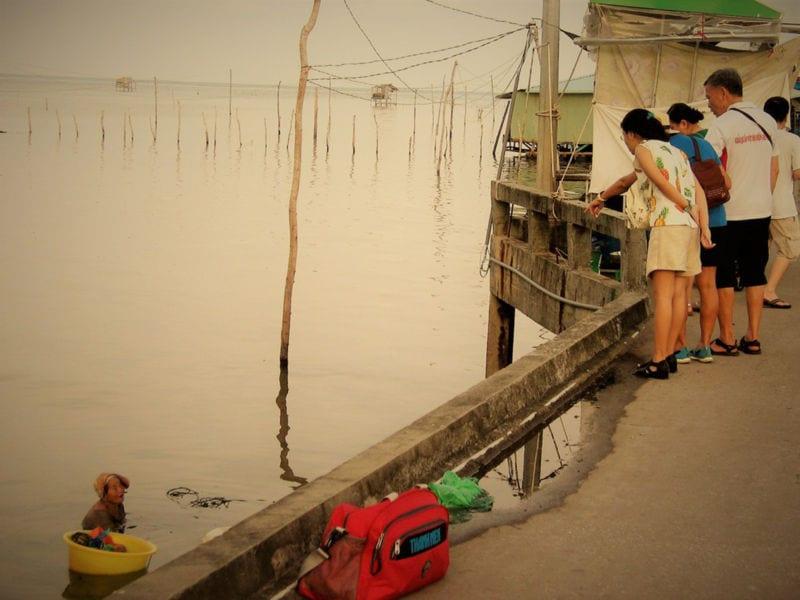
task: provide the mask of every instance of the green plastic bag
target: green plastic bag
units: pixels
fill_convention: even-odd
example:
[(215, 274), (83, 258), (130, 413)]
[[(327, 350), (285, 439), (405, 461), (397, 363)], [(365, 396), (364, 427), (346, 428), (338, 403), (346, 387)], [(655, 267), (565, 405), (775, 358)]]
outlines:
[(451, 471), (446, 471), (439, 482), (429, 484), (429, 488), (436, 494), (441, 504), (447, 508), (450, 514), (450, 520), (455, 523), (467, 521), (471, 518), (470, 512), (487, 512), (491, 510), (493, 505), (493, 497), (478, 485), (478, 481), (473, 478), (462, 478)]

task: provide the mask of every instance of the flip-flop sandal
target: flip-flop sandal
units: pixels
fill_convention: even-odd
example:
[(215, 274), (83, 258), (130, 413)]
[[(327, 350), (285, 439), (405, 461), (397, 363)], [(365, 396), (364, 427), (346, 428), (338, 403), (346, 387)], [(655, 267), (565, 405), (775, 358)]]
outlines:
[(764, 298), (763, 302), (763, 306), (765, 307), (781, 309), (791, 309), (791, 304), (779, 298), (771, 299)]
[(742, 337), (739, 343), (739, 349), (743, 352), (747, 354), (756, 355), (761, 353), (761, 343), (757, 340), (748, 340), (744, 337)]
[(714, 345), (724, 349), (723, 351), (718, 351), (711, 347), (711, 352), (713, 355), (726, 356), (738, 356), (739, 352), (739, 349), (736, 344), (727, 344), (720, 339), (721, 338), (717, 338), (711, 342), (712, 347)]

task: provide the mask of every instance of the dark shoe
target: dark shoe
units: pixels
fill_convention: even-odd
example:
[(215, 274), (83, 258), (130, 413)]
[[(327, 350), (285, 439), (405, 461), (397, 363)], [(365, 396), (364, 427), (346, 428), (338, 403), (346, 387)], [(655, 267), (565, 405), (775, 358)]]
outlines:
[(677, 358), (674, 353), (668, 355), (665, 359), (666, 364), (667, 362), (668, 368), (670, 373), (673, 374), (677, 372), (678, 366)]
[(666, 360), (663, 360), (659, 362), (653, 362), (652, 360), (645, 363), (638, 365), (634, 373), (637, 377), (645, 378), (668, 379), (669, 375), (669, 367)]
[(739, 350), (735, 344), (727, 344), (720, 339), (721, 338), (717, 338), (710, 343), (724, 349), (722, 351), (718, 351), (711, 347), (711, 352), (713, 355), (728, 356), (738, 356)]
[(739, 348), (743, 353), (754, 355), (761, 354), (761, 343), (757, 340), (748, 340), (743, 336), (739, 343)]
[(771, 299), (764, 298), (763, 302), (763, 306), (765, 307), (783, 309), (791, 309), (791, 304), (779, 298)]

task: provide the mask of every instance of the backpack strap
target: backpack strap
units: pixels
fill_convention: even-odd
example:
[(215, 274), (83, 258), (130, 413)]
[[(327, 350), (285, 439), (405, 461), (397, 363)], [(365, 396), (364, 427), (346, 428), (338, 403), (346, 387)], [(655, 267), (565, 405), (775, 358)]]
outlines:
[(746, 112), (740, 109), (731, 107), (730, 109), (739, 113), (743, 115), (757, 125), (761, 130), (767, 138), (772, 146), (774, 147), (773, 141), (771, 137), (764, 127), (752, 116)]

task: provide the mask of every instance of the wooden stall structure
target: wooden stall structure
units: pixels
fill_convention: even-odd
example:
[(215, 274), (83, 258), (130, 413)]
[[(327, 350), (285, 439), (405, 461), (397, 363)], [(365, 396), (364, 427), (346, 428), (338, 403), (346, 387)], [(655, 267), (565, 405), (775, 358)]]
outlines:
[(121, 92), (131, 92), (135, 91), (136, 87), (136, 83), (134, 79), (128, 76), (124, 76), (115, 79), (115, 87), (116, 91)]
[(393, 104), (397, 105), (397, 94), (398, 88), (391, 84), (381, 84), (373, 86), (371, 95), (372, 105), (375, 106), (388, 106)]

